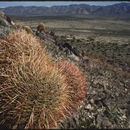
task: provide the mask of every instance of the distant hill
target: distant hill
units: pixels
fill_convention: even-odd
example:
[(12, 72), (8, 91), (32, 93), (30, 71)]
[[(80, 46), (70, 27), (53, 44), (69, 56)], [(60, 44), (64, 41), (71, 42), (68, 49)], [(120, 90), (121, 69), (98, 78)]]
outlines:
[(92, 6), (85, 4), (74, 5), (62, 6), (54, 6), (50, 7), (38, 6), (40, 7), (34, 6), (30, 6), (26, 7), (22, 6), (16, 6), (12, 7), (0, 8), (0, 10), (5, 12), (7, 15), (20, 16), (79, 16), (102, 17), (109, 17), (126, 18), (130, 18), (130, 3), (119, 3), (121, 4), (117, 4), (106, 6), (96, 6), (92, 5)]

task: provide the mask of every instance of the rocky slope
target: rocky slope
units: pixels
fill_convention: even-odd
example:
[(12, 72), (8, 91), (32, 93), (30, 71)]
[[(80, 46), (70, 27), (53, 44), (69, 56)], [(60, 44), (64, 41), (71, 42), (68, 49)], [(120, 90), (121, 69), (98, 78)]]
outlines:
[[(46, 41), (44, 44), (49, 53), (51, 53), (52, 56), (55, 60), (64, 59), (68, 60), (75, 63), (77, 65), (82, 69), (86, 78), (87, 85), (86, 98), (83, 103), (75, 113), (70, 118), (66, 119), (67, 120), (58, 126), (63, 129), (82, 128), (130, 128), (130, 110), (130, 90), (129, 86), (130, 82), (130, 73), (126, 71), (125, 71), (119, 67), (115, 67), (112, 65), (104, 61), (97, 59), (95, 59), (88, 55), (83, 57), (81, 56), (80, 60), (79, 60), (75, 57), (77, 57), (73, 52), (69, 53), (70, 50), (61, 46), (60, 47), (58, 43), (63, 44), (64, 46), (65, 42), (58, 37), (56, 43), (53, 37), (47, 34), (43, 33), (44, 38), (42, 38)], [(70, 42), (71, 44), (71, 38), (70, 38), (65, 37), (69, 44)], [(92, 39), (88, 38), (88, 42), (91, 43)], [(66, 49), (69, 51), (67, 53)], [(74, 48), (73, 45), (72, 48)], [(76, 43), (76, 38), (75, 41)]]
[[(80, 39), (64, 37), (56, 36), (54, 32), (48, 32), (36, 33), (34, 30), (34, 35), (42, 40), (43, 44), (46, 48), (47, 52), (52, 56), (54, 60), (58, 60), (65, 59), (70, 61), (74, 63), (82, 69), (86, 78), (87, 88), (86, 93), (86, 97), (83, 103), (72, 116), (66, 119), (63, 123), (59, 124), (59, 128), (63, 129), (86, 128), (105, 128), (103, 129), (110, 128), (112, 129), (117, 128), (130, 128), (130, 75), (129, 71), (125, 71), (116, 65), (114, 68), (113, 64), (110, 64), (104, 60), (104, 61), (100, 60), (99, 57), (95, 58), (91, 56), (93, 49), (96, 49), (96, 44), (93, 38), (89, 38), (88, 37), (87, 42), (93, 45), (92, 49), (90, 49), (91, 54), (90, 52), (88, 55), (82, 56), (80, 48), (75, 46), (80, 40)], [(7, 32), (13, 29), (8, 27), (0, 26), (0, 32), (1, 36)], [(104, 51), (106, 50), (99, 50), (102, 51), (102, 55), (107, 52)], [(72, 43), (71, 45), (72, 41), (73, 39), (73, 45)], [(97, 54), (99, 53), (97, 50)], [(128, 63), (130, 62), (129, 60)], [(129, 65), (128, 68), (130, 67)]]

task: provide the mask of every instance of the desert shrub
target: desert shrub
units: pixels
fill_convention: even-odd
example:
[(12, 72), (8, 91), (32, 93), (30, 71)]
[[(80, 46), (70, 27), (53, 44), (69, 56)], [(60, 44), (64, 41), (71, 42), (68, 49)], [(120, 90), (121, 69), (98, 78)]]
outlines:
[(32, 29), (28, 26), (24, 26), (23, 29), (28, 33), (33, 34), (33, 33)]
[(9, 24), (4, 18), (0, 18), (0, 25), (5, 26), (9, 26)]
[(84, 50), (82, 50), (82, 54), (83, 58), (85, 56), (87, 56), (86, 51)]
[(2, 11), (0, 11), (0, 17), (4, 17), (5, 13)]
[(39, 32), (45, 31), (45, 24), (44, 23), (40, 23), (37, 27), (37, 31), (41, 31)]
[[(16, 129), (16, 128), (20, 129), (27, 128), (34, 129), (42, 128), (40, 129), (47, 128), (56, 128), (61, 121), (62, 121), (73, 112), (73, 109), (77, 107), (79, 103), (83, 98), (85, 94), (85, 84), (84, 79), (81, 72), (74, 65), (63, 62), (65, 66), (64, 69), (59, 69), (57, 66), (46, 53), (45, 48), (41, 46), (40, 41), (30, 34), (23, 30), (18, 30), (11, 32), (6, 36), (0, 40), (0, 128), (12, 128)], [(80, 80), (81, 84), (76, 82)], [(59, 66), (61, 65), (59, 61)], [(64, 74), (65, 70), (67, 72)]]
[(15, 25), (16, 29), (22, 29), (22, 25), (17, 23)]

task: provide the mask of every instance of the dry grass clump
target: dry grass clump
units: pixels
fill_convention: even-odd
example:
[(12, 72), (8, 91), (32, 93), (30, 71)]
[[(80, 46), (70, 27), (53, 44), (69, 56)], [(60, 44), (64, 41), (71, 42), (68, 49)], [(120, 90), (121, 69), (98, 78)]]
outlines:
[[(18, 30), (10, 33), (0, 40), (0, 128), (22, 129), (27, 128), (31, 129), (46, 128), (56, 128), (60, 122), (64, 120), (67, 116), (73, 112), (73, 109), (77, 107), (79, 103), (83, 98), (85, 94), (85, 86), (84, 79), (81, 72), (74, 65), (64, 62), (60, 62), (59, 63), (60, 70), (54, 63), (51, 59), (46, 53), (44, 48), (42, 48), (40, 44), (41, 44), (39, 40), (34, 37), (30, 34), (23, 30)], [(63, 68), (61, 68), (61, 63), (63, 63)]]
[(15, 25), (16, 30), (17, 29), (22, 29), (23, 27), (21, 24), (17, 23)]
[(56, 63), (56, 64), (61, 71), (62, 74), (66, 76), (66, 81), (69, 86), (72, 86), (68, 89), (70, 89), (70, 93), (69, 94), (71, 98), (69, 99), (72, 101), (71, 104), (71, 111), (72, 113), (74, 109), (76, 109), (84, 98), (86, 93), (86, 81), (82, 72), (77, 66), (72, 63), (71, 63), (67, 61), (59, 61), (57, 62)]
[(44, 23), (40, 23), (37, 27), (37, 31), (41, 31), (40, 32), (44, 31), (45, 33), (45, 24)]

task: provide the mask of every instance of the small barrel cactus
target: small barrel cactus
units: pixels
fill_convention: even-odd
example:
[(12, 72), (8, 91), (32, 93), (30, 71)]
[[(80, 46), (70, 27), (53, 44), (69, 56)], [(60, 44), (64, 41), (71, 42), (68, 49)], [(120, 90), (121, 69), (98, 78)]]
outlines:
[(41, 32), (44, 31), (45, 33), (45, 24), (44, 23), (40, 23), (37, 27), (37, 31)]

